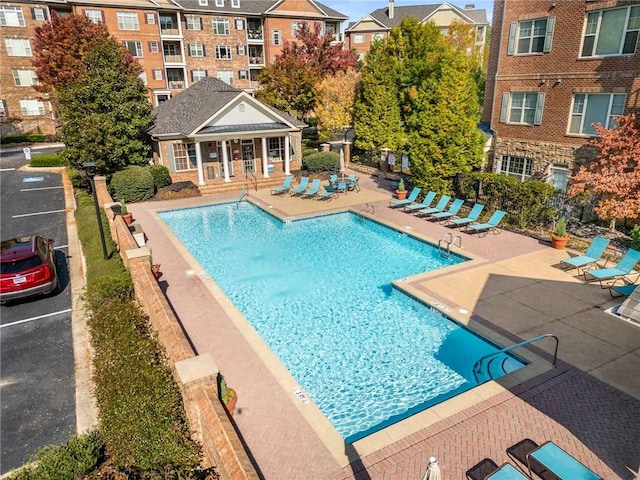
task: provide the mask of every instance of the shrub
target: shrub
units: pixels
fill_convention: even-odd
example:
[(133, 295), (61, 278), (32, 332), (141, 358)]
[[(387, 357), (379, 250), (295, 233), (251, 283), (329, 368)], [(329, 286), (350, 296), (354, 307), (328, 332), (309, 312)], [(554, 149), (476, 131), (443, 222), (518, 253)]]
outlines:
[(177, 182), (162, 188), (156, 194), (155, 198), (159, 200), (165, 200), (181, 198), (187, 198), (201, 195), (201, 193), (197, 186), (192, 181), (184, 181), (182, 182)]
[(123, 170), (114, 173), (109, 186), (112, 197), (120, 199), (121, 198), (128, 202), (135, 202), (147, 200), (153, 197), (154, 193), (154, 178), (149, 168), (140, 166), (131, 166)]
[(68, 168), (68, 173), (72, 186), (76, 189), (80, 189), (84, 190), (88, 189), (89, 183), (88, 179), (83, 172), (74, 168)]
[(0, 143), (4, 145), (5, 144), (28, 143), (42, 143), (48, 141), (49, 138), (43, 134), (27, 134), (23, 135), (18, 135), (12, 136), (0, 137)]
[(566, 222), (566, 218), (563, 216), (557, 221), (553, 234), (554, 236), (563, 238), (567, 236)]
[(338, 153), (334, 152), (317, 152), (304, 158), (303, 159), (303, 164), (307, 171), (311, 173), (315, 173), (331, 171), (337, 171), (340, 167), (340, 157)]
[(72, 437), (66, 444), (45, 446), (37, 452), (33, 459), (34, 463), (27, 466), (23, 469), (9, 476), (7, 480), (73, 480), (81, 477), (93, 471), (101, 462), (104, 456), (104, 444), (100, 435), (95, 429), (85, 434)]
[(155, 191), (172, 184), (170, 173), (168, 168), (162, 165), (151, 165), (149, 168), (154, 180)]
[(640, 251), (640, 224), (636, 224), (633, 229), (631, 233), (632, 240), (631, 247), (632, 248), (636, 250)]
[(100, 277), (88, 282), (85, 293), (84, 298), (88, 305), (89, 309), (95, 310), (109, 303), (120, 303), (130, 301), (134, 298), (134, 293), (133, 286), (130, 275), (127, 271), (122, 271), (121, 273), (104, 277)]
[(32, 167), (64, 167), (66, 164), (66, 160), (57, 153), (52, 153), (54, 154), (40, 155), (31, 158), (29, 165)]

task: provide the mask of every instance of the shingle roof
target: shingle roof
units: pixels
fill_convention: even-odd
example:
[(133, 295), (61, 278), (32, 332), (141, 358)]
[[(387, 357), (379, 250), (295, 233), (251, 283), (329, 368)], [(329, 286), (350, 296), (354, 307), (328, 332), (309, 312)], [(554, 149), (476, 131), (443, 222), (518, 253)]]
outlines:
[[(428, 4), (430, 5), (396, 6), (394, 9), (394, 18), (390, 20), (388, 7), (380, 8), (368, 14), (377, 20), (381, 23), (389, 28), (399, 26), (406, 17), (414, 17), (421, 21), (433, 14), (442, 4)], [(463, 9), (451, 4), (448, 4), (459, 13), (468, 17), (478, 24), (488, 24), (485, 9)]]
[[(215, 6), (215, 0), (208, 0), (208, 5), (204, 6), (199, 4), (199, 0), (174, 0), (176, 4), (189, 11), (198, 11), (214, 13), (218, 12), (222, 13), (240, 15), (250, 15), (261, 16), (277, 3), (277, 0), (241, 0), (239, 8), (233, 8), (230, 2), (226, 1), (224, 7)], [(314, 2), (325, 14), (327, 19), (346, 20), (348, 17), (326, 6), (319, 2)], [(317, 18), (323, 17), (320, 13)]]

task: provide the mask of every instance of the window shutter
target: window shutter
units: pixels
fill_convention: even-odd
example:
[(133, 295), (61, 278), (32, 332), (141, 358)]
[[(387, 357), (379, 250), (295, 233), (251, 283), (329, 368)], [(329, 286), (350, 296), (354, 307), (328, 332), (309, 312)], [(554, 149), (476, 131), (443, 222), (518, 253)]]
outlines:
[(187, 53), (190, 58), (192, 55), (192, 49), (190, 44), (188, 44), (187, 47)]
[(35, 8), (32, 8), (30, 9), (31, 13), (31, 17), (34, 21), (36, 19)]
[(508, 108), (510, 93), (508, 92), (504, 92), (502, 96), (502, 101), (500, 117), (500, 122), (504, 124), (507, 120)]
[(537, 96), (537, 100), (535, 113), (534, 120), (534, 125), (541, 125), (542, 116), (544, 105), (545, 97), (545, 93), (540, 92)]
[(176, 171), (175, 164), (173, 148), (173, 144), (168, 144), (167, 147), (168, 164), (168, 168), (170, 172), (174, 172)]
[(509, 35), (508, 46), (507, 51), (507, 55), (511, 56), (514, 54), (516, 35), (518, 24), (517, 22), (513, 22), (510, 24)]
[(547, 20), (545, 39), (543, 48), (543, 52), (547, 53), (551, 51), (554, 29), (555, 21), (555, 17), (549, 17)]
[(201, 17), (198, 17), (198, 21), (200, 28), (201, 31), (203, 28), (203, 21)]
[(204, 45), (202, 45), (202, 48), (203, 56), (206, 56), (206, 46)]
[(102, 23), (105, 23), (104, 13), (101, 9), (100, 11), (101, 19)]
[(152, 41), (148, 41), (148, 48), (149, 52), (153, 52), (153, 43)]

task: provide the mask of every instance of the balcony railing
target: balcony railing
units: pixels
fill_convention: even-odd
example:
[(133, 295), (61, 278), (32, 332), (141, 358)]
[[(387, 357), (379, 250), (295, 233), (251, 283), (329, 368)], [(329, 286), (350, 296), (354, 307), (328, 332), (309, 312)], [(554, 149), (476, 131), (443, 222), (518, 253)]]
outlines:
[(185, 83), (182, 79), (181, 81), (169, 81), (169, 88), (172, 89), (184, 89), (185, 87)]
[(171, 28), (169, 28), (161, 27), (161, 35), (179, 35), (179, 30), (177, 27)]
[(264, 59), (260, 56), (256, 56), (258, 57), (250, 57), (249, 60), (249, 64), (252, 65), (264, 65)]
[(180, 55), (166, 55), (164, 56), (166, 64), (167, 63), (182, 63), (183, 61), (183, 57)]
[(248, 29), (247, 34), (249, 40), (259, 41), (263, 40), (263, 35), (262, 30), (249, 30)]

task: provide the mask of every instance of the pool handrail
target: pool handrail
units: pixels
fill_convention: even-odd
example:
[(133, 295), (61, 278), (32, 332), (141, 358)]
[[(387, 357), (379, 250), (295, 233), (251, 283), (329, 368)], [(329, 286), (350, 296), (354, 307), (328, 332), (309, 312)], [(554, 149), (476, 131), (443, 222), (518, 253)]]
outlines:
[(557, 362), (557, 353), (559, 344), (559, 340), (556, 335), (548, 333), (549, 334), (543, 334), (504, 348), (500, 350), (483, 356), (475, 363), (473, 368), (474, 380), (478, 383), (478, 378), (483, 362), (487, 359), (493, 357), (487, 365), (487, 370), (490, 375), (490, 366), (493, 361), (499, 355), (515, 349), (549, 337), (554, 338), (556, 342), (553, 359), (553, 366), (555, 366)]
[(240, 202), (246, 197), (248, 196), (248, 189), (247, 184), (245, 184), (242, 189), (238, 198), (236, 202), (236, 209), (240, 208), (239, 207)]

